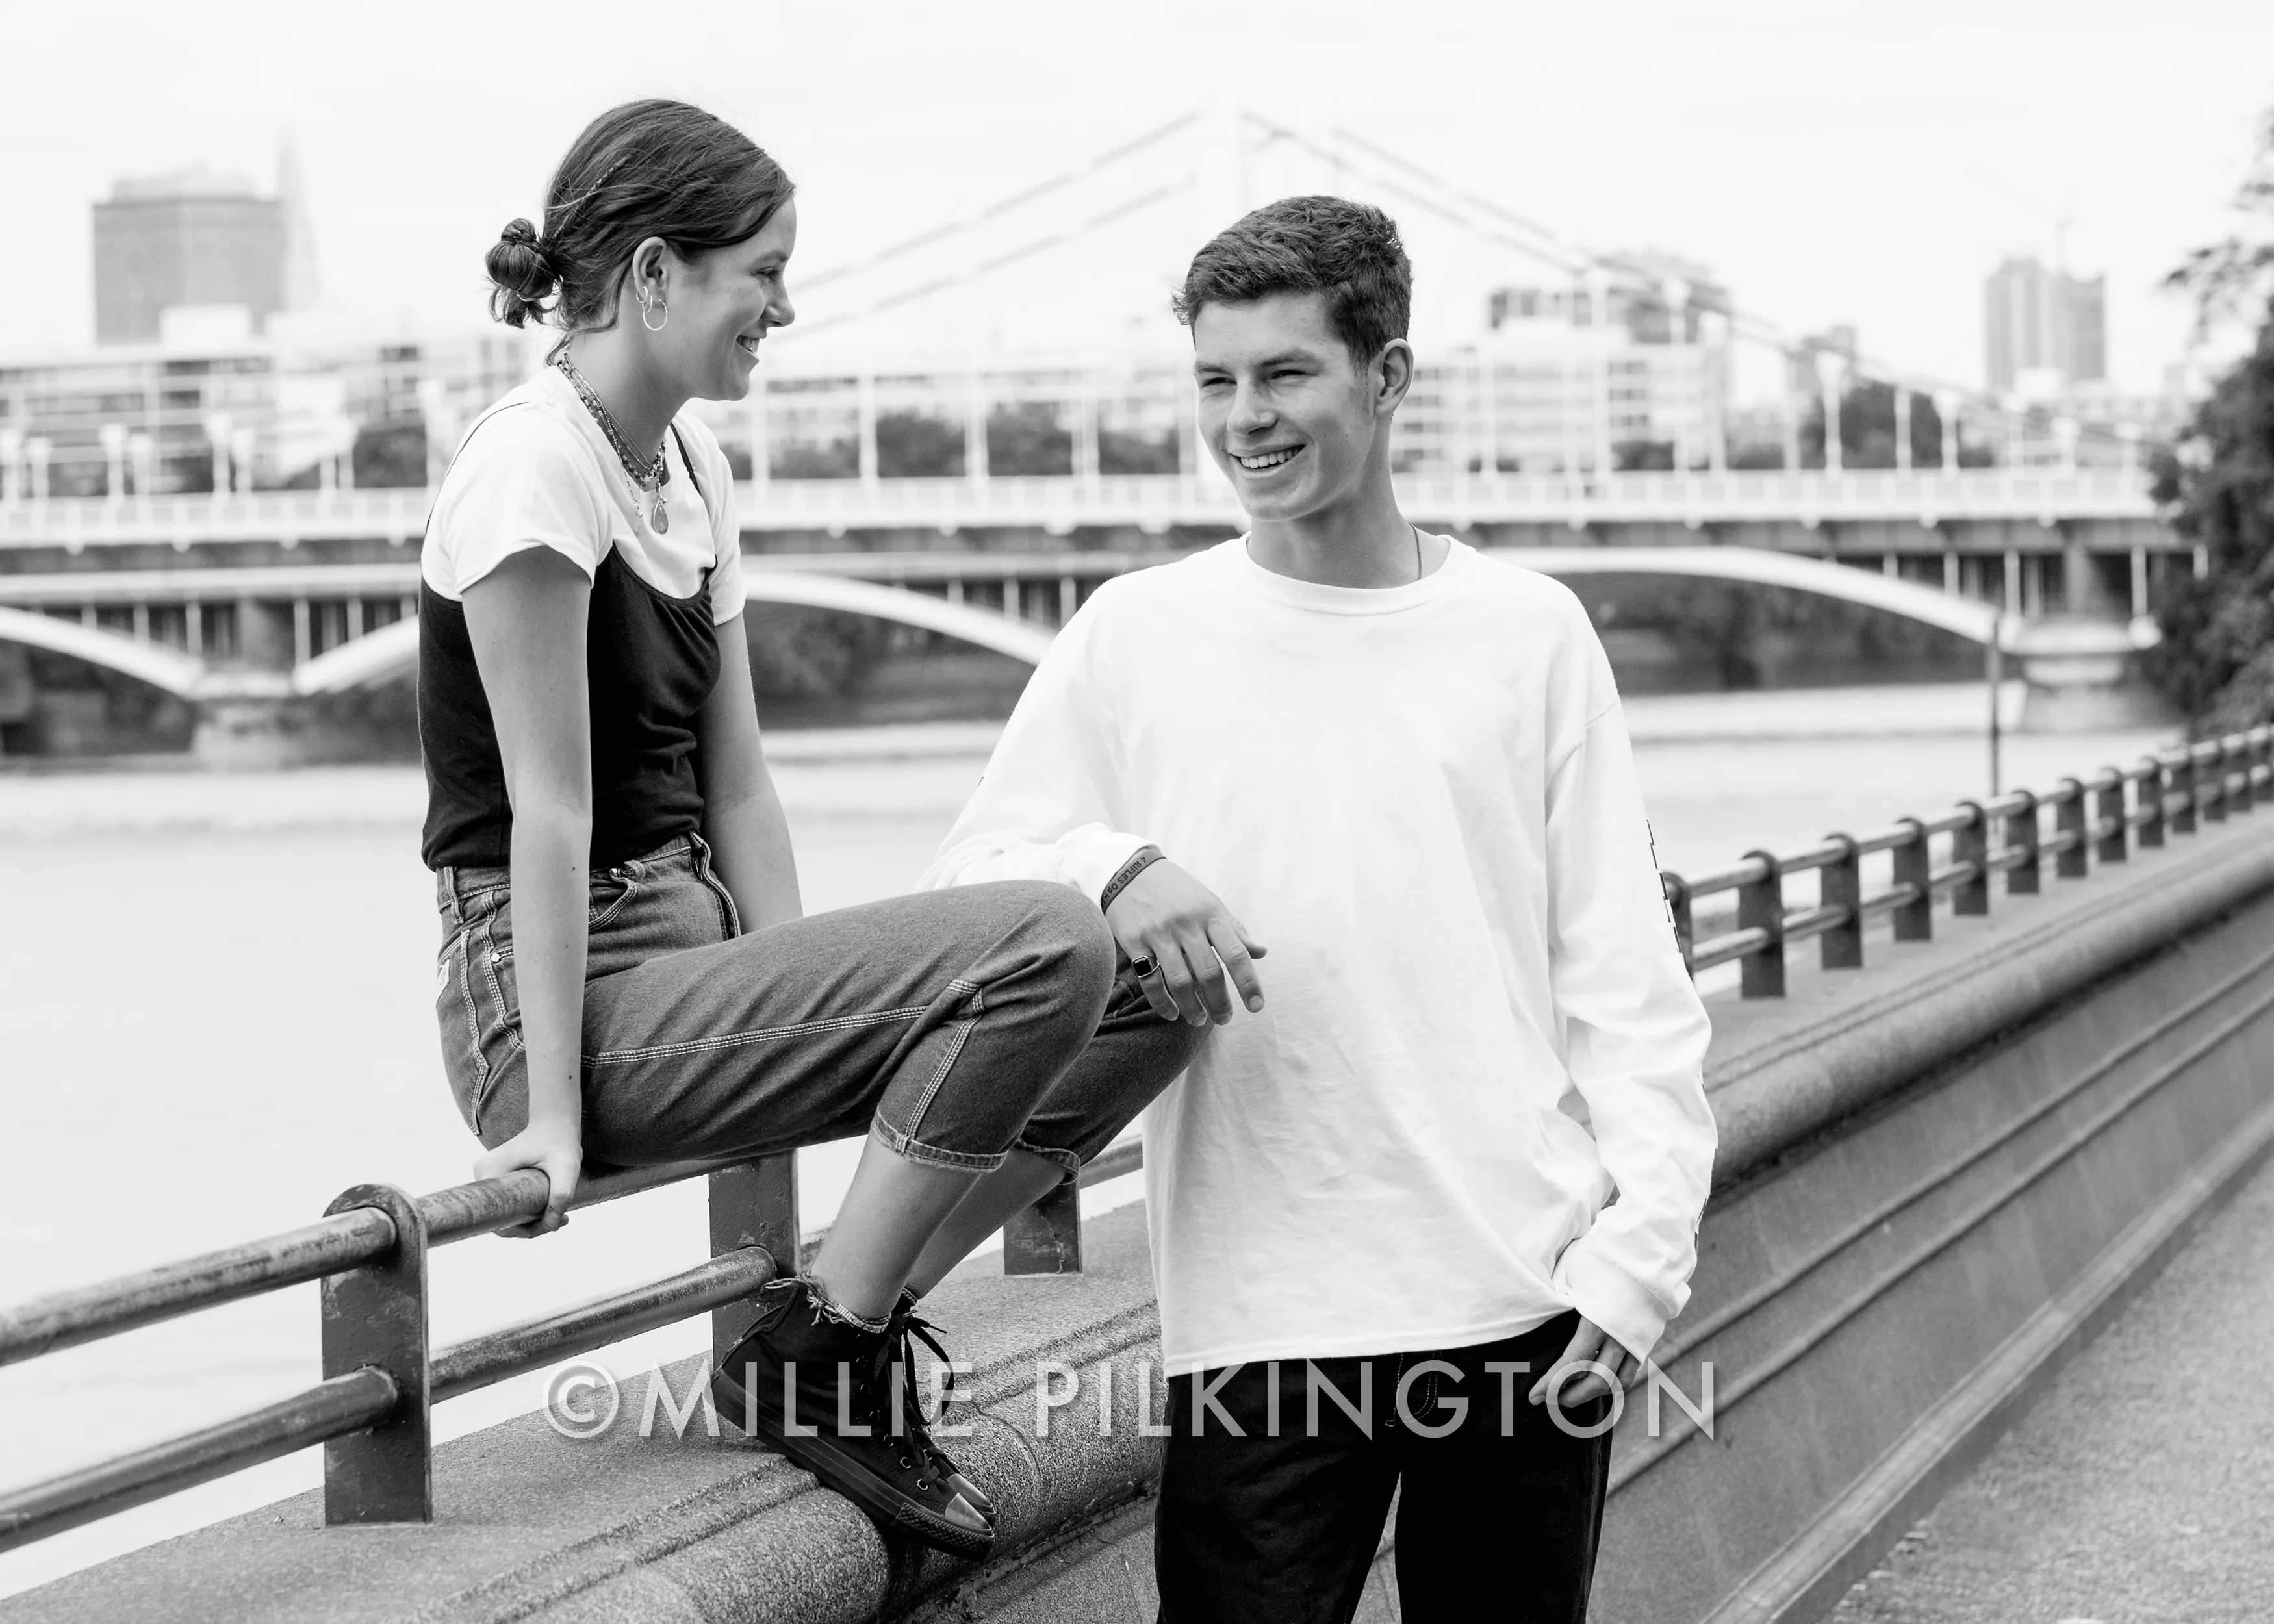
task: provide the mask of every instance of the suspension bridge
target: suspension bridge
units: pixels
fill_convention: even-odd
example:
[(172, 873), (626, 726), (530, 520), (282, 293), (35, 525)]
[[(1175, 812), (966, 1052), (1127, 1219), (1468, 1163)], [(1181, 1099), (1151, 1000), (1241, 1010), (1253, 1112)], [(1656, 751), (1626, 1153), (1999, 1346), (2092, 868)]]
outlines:
[[(2128, 425), (2035, 414), (1864, 355), (1834, 354), (1743, 305), (1678, 256), (1598, 252), (1346, 129), (1314, 136), (1251, 113), (1180, 118), (952, 221), (796, 282), (802, 320), (774, 335), (748, 400), (698, 403), (728, 454), (754, 590), (921, 627), (1004, 652), (1032, 650), (1103, 578), (1238, 531), (1239, 509), (1201, 443), (1166, 293), (1192, 244), (1260, 196), (1327, 188), (1377, 200), (1400, 217), (1417, 257), (1465, 255), (1478, 289), (1499, 288), (1464, 337), (1427, 341), (1393, 452), (1401, 501), (1417, 521), (1548, 567), (1548, 551), (1634, 552), (1680, 570), (1758, 583), (1759, 557), (1843, 567), (1801, 571), (1808, 589), (1861, 602), (1867, 574), (1905, 585), (1901, 614), (1952, 599), (1969, 625), (2065, 613), (2120, 626), (2147, 613), (2161, 574), (2201, 566), (2157, 519)], [(215, 440), (213, 493), (159, 492), (131, 435), (107, 432), (102, 495), (57, 497), (20, 430), (0, 445), (0, 641), (69, 655), (184, 694), (320, 693), (402, 674), (399, 658), (344, 655), (365, 636), (407, 648), (430, 488), (348, 489), (341, 458), (322, 462), (314, 490), (253, 490), (241, 429)], [(481, 398), (422, 384), (430, 483)], [(1851, 451), (1841, 419), (1861, 382), (1889, 391), (1894, 431)], [(1015, 310), (1033, 319), (1016, 347), (980, 341), (968, 312)], [(1732, 379), (1764, 369), (1777, 384), (1765, 407), (1733, 404)], [(1098, 341), (1143, 319), (1141, 338)]]

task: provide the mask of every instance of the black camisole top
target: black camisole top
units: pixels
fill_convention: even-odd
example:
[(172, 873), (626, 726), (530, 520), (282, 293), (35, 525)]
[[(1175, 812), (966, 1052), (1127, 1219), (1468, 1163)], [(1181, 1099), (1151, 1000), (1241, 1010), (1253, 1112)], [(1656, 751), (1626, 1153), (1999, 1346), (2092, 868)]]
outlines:
[[(719, 679), (719, 656), (709, 593), (709, 570), (692, 598), (672, 598), (639, 578), (612, 547), (595, 571), (589, 603), (586, 657), (590, 717), (592, 813), (591, 862), (601, 868), (639, 856), (699, 827), (704, 806), (697, 777), (696, 720)], [(429, 802), (421, 853), (428, 868), (506, 865), (509, 861), (512, 816), (493, 721), (471, 648), (463, 607), (421, 582), (418, 717)], [(693, 486), (709, 506), (675, 425), (672, 433)]]

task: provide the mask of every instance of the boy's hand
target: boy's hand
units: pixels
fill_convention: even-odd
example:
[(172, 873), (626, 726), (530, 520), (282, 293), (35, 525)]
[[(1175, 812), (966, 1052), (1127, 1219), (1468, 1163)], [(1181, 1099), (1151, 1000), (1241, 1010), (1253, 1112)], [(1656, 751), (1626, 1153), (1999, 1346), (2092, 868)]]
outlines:
[(1263, 993), (1251, 959), (1265, 957), (1266, 948), (1250, 939), (1239, 923), (1213, 892), (1170, 861), (1152, 861), (1122, 889), (1104, 914), (1119, 947), (1141, 969), (1149, 961), (1153, 967), (1138, 983), (1154, 1011), (1164, 1019), (1182, 1019), (1196, 1026), (1229, 1023), (1234, 1011), (1224, 981), (1227, 970), (1249, 1011), (1263, 1008)]
[[(1555, 1387), (1557, 1374), (1567, 1367), (1591, 1360), (1609, 1370), (1623, 1391), (1642, 1375), (1642, 1365), (1592, 1321), (1582, 1317), (1570, 1342), (1551, 1368), (1530, 1390), (1529, 1402), (1541, 1405)], [(1557, 1401), (1559, 1407), (1567, 1410), (1593, 1399), (1608, 1395), (1611, 1390), (1599, 1372), (1590, 1369), (1563, 1384)]]

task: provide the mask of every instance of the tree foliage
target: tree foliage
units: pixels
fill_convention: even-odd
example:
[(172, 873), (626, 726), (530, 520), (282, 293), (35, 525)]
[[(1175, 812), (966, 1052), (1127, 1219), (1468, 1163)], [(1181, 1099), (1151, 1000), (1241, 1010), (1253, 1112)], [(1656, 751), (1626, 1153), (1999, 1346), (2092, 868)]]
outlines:
[(2154, 495), (2177, 532), (2202, 550), (2206, 571), (2168, 583), (2154, 607), (2164, 640), (2144, 660), (2149, 679), (2187, 713), (2198, 731), (2214, 733), (2274, 719), (2274, 114), (2268, 115), (2254, 167), (2236, 199), (2248, 228), (2189, 255), (2168, 280), (2197, 298), (2201, 331), (2233, 321), (2256, 327), (2255, 342), (2195, 410), (2176, 444), (2156, 454)]
[[(1896, 391), (1894, 384), (1872, 379), (1850, 379), (1841, 391), (1840, 434), (1843, 467), (1849, 469), (1892, 469), (1897, 465)], [(1913, 391), (1909, 403), (1910, 465), (1922, 469), (1940, 467), (1943, 453), (1943, 425), (1938, 407), (1930, 393)], [(1825, 466), (1825, 413), (1820, 397), (1811, 400), (1798, 428), (1802, 467)], [(1985, 466), (1991, 460), (1986, 449), (1961, 440), (1958, 462), (1962, 467)]]
[[(351, 452), (352, 477), (358, 489), (405, 488), (424, 486), (428, 481), (428, 449), (426, 432), (422, 418), (367, 425), (358, 432)], [(208, 461), (206, 488), (210, 488), (211, 468)]]
[(965, 473), (966, 451), (965, 431), (960, 422), (911, 410), (880, 412), (875, 425), (878, 473), (881, 477), (953, 477)]

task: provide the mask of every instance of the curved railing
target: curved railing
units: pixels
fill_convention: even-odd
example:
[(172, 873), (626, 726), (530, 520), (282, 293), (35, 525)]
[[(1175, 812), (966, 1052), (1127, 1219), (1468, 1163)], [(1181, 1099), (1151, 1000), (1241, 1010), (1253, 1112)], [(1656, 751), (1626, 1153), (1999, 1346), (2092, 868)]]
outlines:
[[(1669, 871), (1661, 879), (1683, 955), (1692, 974), (1735, 960), (1739, 965), (1742, 996), (1783, 996), (1787, 948), (1812, 936), (1820, 939), (1823, 968), (1861, 967), (1865, 924), (1885, 914), (1898, 941), (1930, 939), (1934, 901), (1946, 894), (1960, 916), (1989, 912), (1992, 876), (2004, 872), (2009, 893), (2037, 893), (2048, 860), (2059, 877), (2084, 877), (2091, 861), (2124, 862), (2134, 835), (2141, 846), (2161, 846), (2168, 833), (2184, 834), (2274, 797), (2274, 727), (2264, 726), (2148, 756), (2129, 770), (2110, 766), (2089, 779), (2065, 778), (2050, 794), (2016, 791), (1987, 801), (1965, 801), (1936, 818), (1903, 818), (1889, 829), (1862, 836), (1834, 833), (1808, 850), (1783, 855), (1756, 850), (1729, 868), (1692, 879)], [(1814, 906), (1788, 910), (1782, 888), (1788, 877), (1813, 871), (1819, 876), (1819, 896)], [(1736, 892), (1734, 914), (1709, 918), (1712, 932), (1700, 937), (1697, 906), (1700, 899)], [(1863, 883), (1863, 860), (1882, 852), (1890, 855), (1891, 883), (1867, 893)]]

